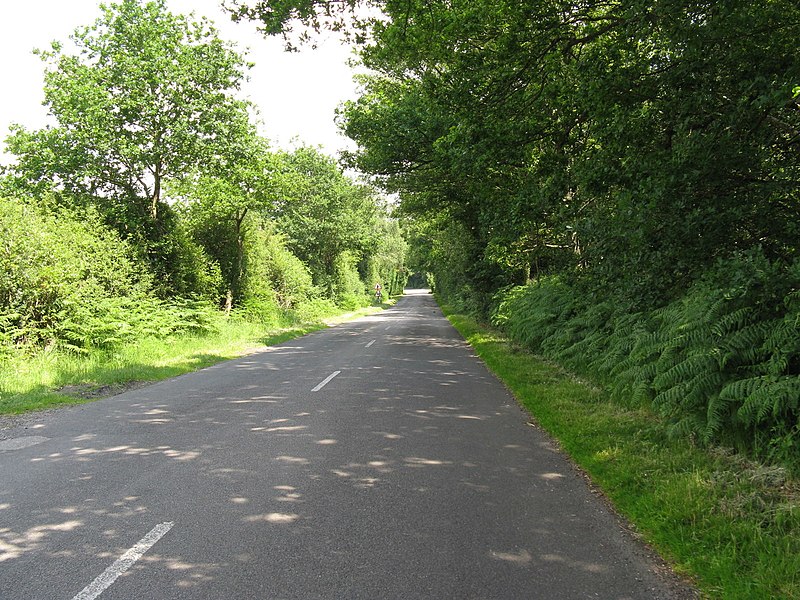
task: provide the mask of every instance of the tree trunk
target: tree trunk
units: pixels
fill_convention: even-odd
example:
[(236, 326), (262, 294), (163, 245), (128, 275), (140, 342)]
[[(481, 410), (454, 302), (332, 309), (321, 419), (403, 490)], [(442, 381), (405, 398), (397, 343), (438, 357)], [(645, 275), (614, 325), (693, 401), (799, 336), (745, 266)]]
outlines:
[(151, 205), (150, 210), (153, 221), (156, 222), (158, 217), (158, 205), (160, 201), (161, 183), (161, 170), (159, 166), (156, 166), (154, 173), (154, 183), (153, 194), (151, 200)]
[(230, 288), (227, 290), (224, 309), (226, 316), (229, 316), (232, 310), (233, 296), (232, 290)]

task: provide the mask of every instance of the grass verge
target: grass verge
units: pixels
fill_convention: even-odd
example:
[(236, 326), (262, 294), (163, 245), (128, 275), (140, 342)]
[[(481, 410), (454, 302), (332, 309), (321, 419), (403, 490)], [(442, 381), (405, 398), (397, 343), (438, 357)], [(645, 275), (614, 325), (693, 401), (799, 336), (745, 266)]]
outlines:
[(154, 382), (206, 367), (216, 363), (249, 353), (261, 347), (274, 345), (347, 320), (380, 311), (381, 307), (374, 306), (360, 309), (343, 314), (321, 316), (312, 322), (286, 327), (268, 326), (241, 319), (220, 318), (212, 333), (145, 338), (134, 344), (126, 344), (112, 350), (94, 350), (81, 354), (57, 350), (45, 350), (33, 355), (15, 355), (0, 363), (0, 414), (16, 414), (68, 404), (82, 403), (111, 395), (145, 382)]
[(559, 440), (563, 448), (631, 523), (634, 529), (683, 575), (693, 580), (705, 597), (731, 599), (800, 598), (800, 482), (790, 479), (784, 469), (753, 463), (724, 449), (702, 449), (668, 437), (660, 420), (648, 410), (632, 410), (611, 402), (604, 391), (519, 348), (496, 331), (443, 307), (447, 316), (471, 346), (533, 416), (538, 424)]

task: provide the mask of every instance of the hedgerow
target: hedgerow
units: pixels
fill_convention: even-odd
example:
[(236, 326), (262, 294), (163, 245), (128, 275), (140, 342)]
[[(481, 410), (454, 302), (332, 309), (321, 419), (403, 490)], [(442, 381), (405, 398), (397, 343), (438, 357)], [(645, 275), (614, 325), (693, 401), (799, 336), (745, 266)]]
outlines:
[(756, 251), (721, 262), (680, 298), (658, 309), (640, 310), (630, 302), (608, 299), (593, 303), (590, 297), (556, 277), (501, 292), (497, 297), (492, 322), (518, 341), (537, 352), (604, 383), (618, 402), (650, 405), (665, 418), (672, 434), (691, 437), (702, 443), (725, 443), (748, 449), (772, 459), (797, 463), (800, 452), (800, 260), (788, 265), (769, 261)]
[(136, 338), (153, 335), (164, 336), (181, 331), (201, 331), (212, 326), (213, 308), (203, 301), (173, 299), (167, 302), (152, 295), (152, 281), (145, 268), (135, 257), (133, 249), (114, 232), (103, 225), (99, 218), (85, 213), (79, 220), (66, 212), (54, 213), (38, 209), (31, 204), (16, 200), (0, 198), (0, 342), (7, 354), (13, 348), (37, 349), (46, 346), (79, 351), (94, 347), (105, 348)]

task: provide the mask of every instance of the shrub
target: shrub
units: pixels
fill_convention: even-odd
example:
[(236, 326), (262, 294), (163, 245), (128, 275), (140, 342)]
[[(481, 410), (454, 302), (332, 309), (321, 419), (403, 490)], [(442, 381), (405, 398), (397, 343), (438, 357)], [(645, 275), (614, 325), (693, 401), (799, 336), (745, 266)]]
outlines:
[(92, 347), (110, 347), (133, 338), (152, 335), (161, 337), (179, 332), (202, 332), (213, 328), (214, 310), (207, 302), (177, 299), (167, 302), (155, 298), (151, 292), (151, 279), (128, 244), (90, 215), (78, 220), (67, 213), (46, 213), (20, 201), (0, 199), (0, 237), (3, 241), (0, 251), (0, 345), (8, 351), (11, 346), (38, 347), (52, 345), (77, 351)]
[(254, 240), (248, 247), (248, 272), (246, 278), (245, 295), (247, 303), (253, 297), (262, 297), (267, 287), (275, 303), (282, 309), (292, 309), (312, 294), (312, 277), (306, 265), (287, 248), (284, 237), (274, 232), (263, 229), (256, 229), (253, 233)]
[(299, 304), (295, 310), (294, 317), (299, 323), (310, 323), (317, 322), (328, 316), (336, 314), (340, 311), (337, 306), (331, 299), (325, 298), (312, 298)]
[(138, 298), (146, 296), (150, 281), (142, 265), (135, 260), (131, 248), (96, 218), (79, 221), (66, 214), (53, 215), (43, 213), (20, 201), (0, 199), (0, 237), (3, 241), (0, 251), (0, 320), (5, 336), (16, 344), (38, 344), (59, 340), (65, 341), (70, 337), (68, 332), (75, 327), (75, 320), (103, 312), (103, 307), (114, 298), (125, 297)]
[(800, 260), (789, 266), (767, 260), (760, 252), (750, 252), (721, 261), (681, 298), (655, 310), (637, 311), (634, 305), (608, 301), (593, 304), (588, 296), (581, 296), (577, 289), (554, 278), (507, 290), (496, 296), (492, 320), (513, 338), (544, 355), (603, 382), (619, 401), (649, 403), (667, 419), (674, 434), (694, 437), (706, 443), (726, 441), (782, 461), (796, 460), (800, 442)]
[(334, 270), (333, 292), (336, 304), (347, 310), (353, 310), (369, 303), (369, 298), (365, 292), (366, 287), (359, 275), (356, 258), (348, 252), (343, 252), (335, 259)]

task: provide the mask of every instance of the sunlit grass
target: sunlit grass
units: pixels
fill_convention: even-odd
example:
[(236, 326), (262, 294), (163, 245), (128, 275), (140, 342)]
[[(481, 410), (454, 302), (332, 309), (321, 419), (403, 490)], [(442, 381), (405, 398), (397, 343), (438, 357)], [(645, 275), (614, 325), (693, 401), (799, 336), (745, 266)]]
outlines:
[(220, 318), (213, 333), (197, 335), (183, 335), (164, 338), (144, 338), (133, 344), (127, 344), (111, 351), (94, 350), (83, 354), (54, 350), (40, 352), (34, 355), (19, 355), (8, 358), (0, 364), (0, 414), (15, 414), (67, 404), (81, 403), (93, 398), (109, 395), (134, 382), (154, 382), (206, 367), (256, 350), (261, 347), (277, 344), (339, 322), (380, 311), (381, 307), (367, 307), (341, 315), (321, 315), (311, 323), (282, 326), (268, 326), (239, 319)]
[(558, 367), (517, 348), (497, 333), (462, 315), (449, 314), (449, 319), (545, 430), (558, 439), (565, 451), (583, 468), (639, 533), (684, 575), (693, 579), (707, 597), (733, 599), (800, 598), (800, 482), (789, 479), (784, 469), (755, 464), (722, 449), (705, 450), (668, 437), (658, 418), (648, 411), (627, 408), (611, 402), (601, 389), (582, 381)]

